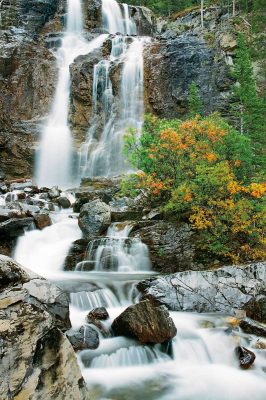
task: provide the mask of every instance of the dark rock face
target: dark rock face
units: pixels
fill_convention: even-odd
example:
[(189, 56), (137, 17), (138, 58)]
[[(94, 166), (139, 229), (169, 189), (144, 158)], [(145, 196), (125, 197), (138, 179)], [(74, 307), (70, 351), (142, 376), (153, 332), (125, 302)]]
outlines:
[(41, 230), (53, 224), (50, 217), (49, 214), (45, 213), (35, 214), (34, 220), (36, 227)]
[(79, 239), (74, 242), (73, 243), (65, 260), (64, 266), (64, 270), (69, 271), (73, 271), (78, 263), (83, 261), (85, 258), (88, 245), (88, 240), (84, 239)]
[[(33, 156), (34, 151), (33, 146), (35, 139), (39, 132), (40, 118), (44, 116), (48, 110), (53, 93), (56, 80), (56, 69), (54, 57), (43, 44), (35, 42), (26, 35), (26, 32), (14, 35), (8, 31), (0, 34), (0, 46), (1, 50), (0, 61), (0, 123), (1, 127), (0, 134), (0, 150), (1, 166), (5, 174), (7, 179), (15, 177), (25, 177), (30, 176), (32, 172)], [(27, 64), (24, 60), (28, 60)]]
[(188, 112), (188, 90), (191, 83), (195, 81), (199, 89), (199, 93), (203, 103), (205, 113), (210, 113), (215, 110), (221, 111), (223, 113), (227, 106), (228, 102), (229, 89), (232, 82), (229, 78), (228, 69), (224, 61), (216, 61), (215, 55), (215, 51), (210, 49), (204, 39), (194, 34), (187, 33), (173, 38), (166, 39), (162, 38), (161, 42), (154, 42), (146, 46), (144, 57), (145, 59), (145, 97), (146, 109), (151, 111), (161, 117), (170, 118), (175, 118), (180, 117)]
[(109, 316), (108, 312), (105, 307), (98, 307), (89, 312), (88, 317), (87, 315), (88, 320), (105, 320), (109, 318)]
[(265, 295), (260, 295), (255, 298), (251, 299), (244, 307), (244, 309), (246, 312), (247, 317), (248, 317), (262, 323), (266, 324), (266, 299)]
[(78, 221), (81, 229), (83, 233), (86, 238), (92, 238), (96, 236), (100, 235), (106, 231), (111, 222), (111, 213), (110, 208), (107, 204), (102, 202), (98, 200), (95, 200), (82, 206)]
[(133, 230), (131, 235), (140, 239), (149, 247), (149, 251), (152, 264), (152, 269), (159, 272), (170, 273), (190, 269), (198, 269), (199, 267), (193, 261), (195, 254), (195, 249), (193, 243), (193, 238), (194, 234), (188, 224), (180, 224), (162, 221), (159, 221), (148, 224), (144, 224), (141, 228), (141, 224)]
[(8, 238), (15, 238), (22, 235), (24, 233), (24, 229), (33, 223), (33, 218), (12, 218), (0, 223), (0, 239), (1, 237)]
[(143, 298), (147, 298), (160, 304), (166, 305), (170, 310), (177, 311), (210, 312), (221, 312), (227, 314), (233, 314), (237, 309), (242, 309), (247, 302), (265, 291), (266, 263), (255, 263), (242, 267), (230, 266), (211, 271), (192, 271), (182, 272), (170, 275), (157, 277), (152, 279), (140, 282), (138, 286)]
[(61, 290), (47, 281), (35, 275), (26, 273), (18, 264), (8, 257), (0, 256), (0, 322), (1, 328), (0, 332), (1, 354), (0, 373), (1, 377), (0, 384), (0, 399), (16, 398), (62, 400), (67, 397), (79, 400), (86, 400), (87, 391), (78, 366), (73, 349), (58, 327), (68, 329), (70, 325), (68, 314), (68, 298)]
[(247, 349), (244, 347), (238, 346), (235, 350), (236, 354), (239, 359), (239, 364), (240, 368), (245, 369), (249, 369), (253, 364), (256, 358), (255, 354), (251, 351)]
[(241, 320), (239, 325), (240, 327), (245, 333), (252, 334), (259, 336), (266, 337), (266, 327), (250, 319), (246, 318), (247, 319)]
[(78, 330), (80, 331), (67, 331), (66, 335), (73, 347), (75, 351), (78, 351), (86, 349), (96, 349), (99, 345), (99, 336), (96, 330), (94, 329), (90, 326), (83, 326)]
[(157, 307), (148, 301), (144, 301), (129, 307), (119, 316), (115, 319), (112, 325), (112, 329), (116, 335), (122, 335), (137, 338), (142, 343), (162, 343), (169, 340), (175, 336), (177, 332), (176, 328), (166, 308), (162, 306)]

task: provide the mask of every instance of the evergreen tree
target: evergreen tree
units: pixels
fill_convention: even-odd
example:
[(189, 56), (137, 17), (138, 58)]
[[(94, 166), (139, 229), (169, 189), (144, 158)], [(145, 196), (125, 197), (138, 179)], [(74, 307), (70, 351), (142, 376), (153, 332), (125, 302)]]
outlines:
[(196, 83), (193, 81), (189, 87), (188, 102), (189, 112), (189, 116), (192, 117), (193, 117), (198, 114), (199, 115), (201, 115), (202, 111), (202, 103), (200, 98), (198, 89)]
[(233, 73), (236, 82), (233, 88), (233, 94), (232, 111), (235, 121), (237, 127), (241, 133), (247, 135), (252, 139), (255, 152), (257, 156), (258, 165), (263, 163), (262, 153), (265, 142), (266, 129), (265, 118), (265, 101), (257, 95), (256, 82), (254, 77), (252, 65), (248, 47), (246, 46), (243, 33), (238, 35), (238, 45)]

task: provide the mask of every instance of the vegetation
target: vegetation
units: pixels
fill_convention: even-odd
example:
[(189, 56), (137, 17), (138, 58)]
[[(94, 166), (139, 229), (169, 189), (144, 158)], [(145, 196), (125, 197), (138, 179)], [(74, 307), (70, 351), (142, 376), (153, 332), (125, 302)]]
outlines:
[(260, 259), (266, 256), (264, 231), (265, 223), (265, 198), (266, 186), (258, 177), (254, 177), (252, 173), (253, 157), (250, 138), (240, 134), (216, 114), (205, 118), (196, 117), (185, 121), (173, 120), (160, 120), (153, 116), (147, 116), (141, 137), (138, 141), (135, 134), (132, 130), (126, 137), (126, 152), (131, 162), (140, 172), (130, 177), (124, 182), (123, 189), (147, 189), (152, 203), (161, 203), (165, 212), (175, 218), (182, 218), (188, 221), (198, 233), (198, 248), (206, 258), (212, 259), (217, 257), (224, 261), (230, 260), (235, 262)]
[(266, 124), (265, 120), (266, 104), (264, 99), (257, 94), (256, 82), (254, 77), (250, 54), (245, 42), (244, 35), (239, 32), (238, 39), (238, 47), (236, 53), (233, 75), (235, 79), (236, 83), (233, 88), (233, 95), (232, 110), (237, 127), (242, 134), (248, 135), (251, 139), (255, 150), (256, 162), (257, 165), (261, 166), (265, 165), (265, 160), (263, 156), (263, 149), (265, 145), (266, 131)]

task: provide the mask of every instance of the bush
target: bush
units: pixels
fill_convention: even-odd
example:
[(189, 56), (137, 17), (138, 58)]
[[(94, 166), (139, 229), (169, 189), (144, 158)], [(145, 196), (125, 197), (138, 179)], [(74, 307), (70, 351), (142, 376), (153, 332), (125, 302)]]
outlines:
[(135, 176), (128, 179), (127, 184), (128, 189), (131, 185), (136, 189), (146, 189), (149, 193), (152, 202), (160, 202), (165, 212), (175, 218), (186, 217), (198, 234), (198, 247), (206, 260), (215, 257), (236, 262), (263, 258), (266, 254), (264, 237), (265, 215), (265, 200), (266, 185), (261, 183), (259, 179), (252, 176), (253, 168), (252, 164), (253, 156), (251, 148), (250, 139), (241, 135), (216, 114), (206, 118), (196, 117), (188, 121), (170, 120), (160, 120), (153, 116), (147, 116), (144, 126), (142, 135), (139, 140), (132, 130), (126, 137), (126, 152), (131, 162), (140, 171)]

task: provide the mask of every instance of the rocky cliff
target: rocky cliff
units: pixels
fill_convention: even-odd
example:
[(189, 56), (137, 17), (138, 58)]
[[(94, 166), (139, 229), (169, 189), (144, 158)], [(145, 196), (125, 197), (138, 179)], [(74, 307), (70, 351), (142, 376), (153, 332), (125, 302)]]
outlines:
[[(61, 0), (54, 1), (48, 0), (31, 1), (17, 0), (5, 1), (1, 1), (0, 67), (0, 150), (2, 175), (9, 179), (21, 177), (31, 176), (34, 162), (34, 151), (39, 142), (40, 132), (50, 107), (57, 78), (57, 70), (55, 52), (60, 43), (65, 22), (65, 1)], [(138, 34), (152, 37), (146, 45), (144, 54), (145, 62), (145, 107), (147, 112), (152, 112), (162, 117), (182, 117), (187, 111), (188, 88), (192, 81), (197, 82), (203, 102), (205, 114), (217, 110), (226, 113), (231, 83), (228, 73), (236, 43), (222, 11), (216, 8), (210, 9), (206, 16), (206, 26), (203, 32), (199, 26), (200, 17), (197, 10), (173, 21), (158, 21), (147, 8), (131, 6), (129, 11), (137, 26)], [(77, 147), (84, 140), (92, 114), (92, 92), (93, 66), (101, 59), (108, 58), (110, 54), (110, 41), (108, 38), (102, 50), (76, 59), (71, 67), (71, 102), (69, 112), (69, 119)], [(101, 0), (83, 2), (86, 34), (89, 40), (101, 32)], [(121, 65), (113, 64), (111, 74), (114, 96), (119, 92)]]

